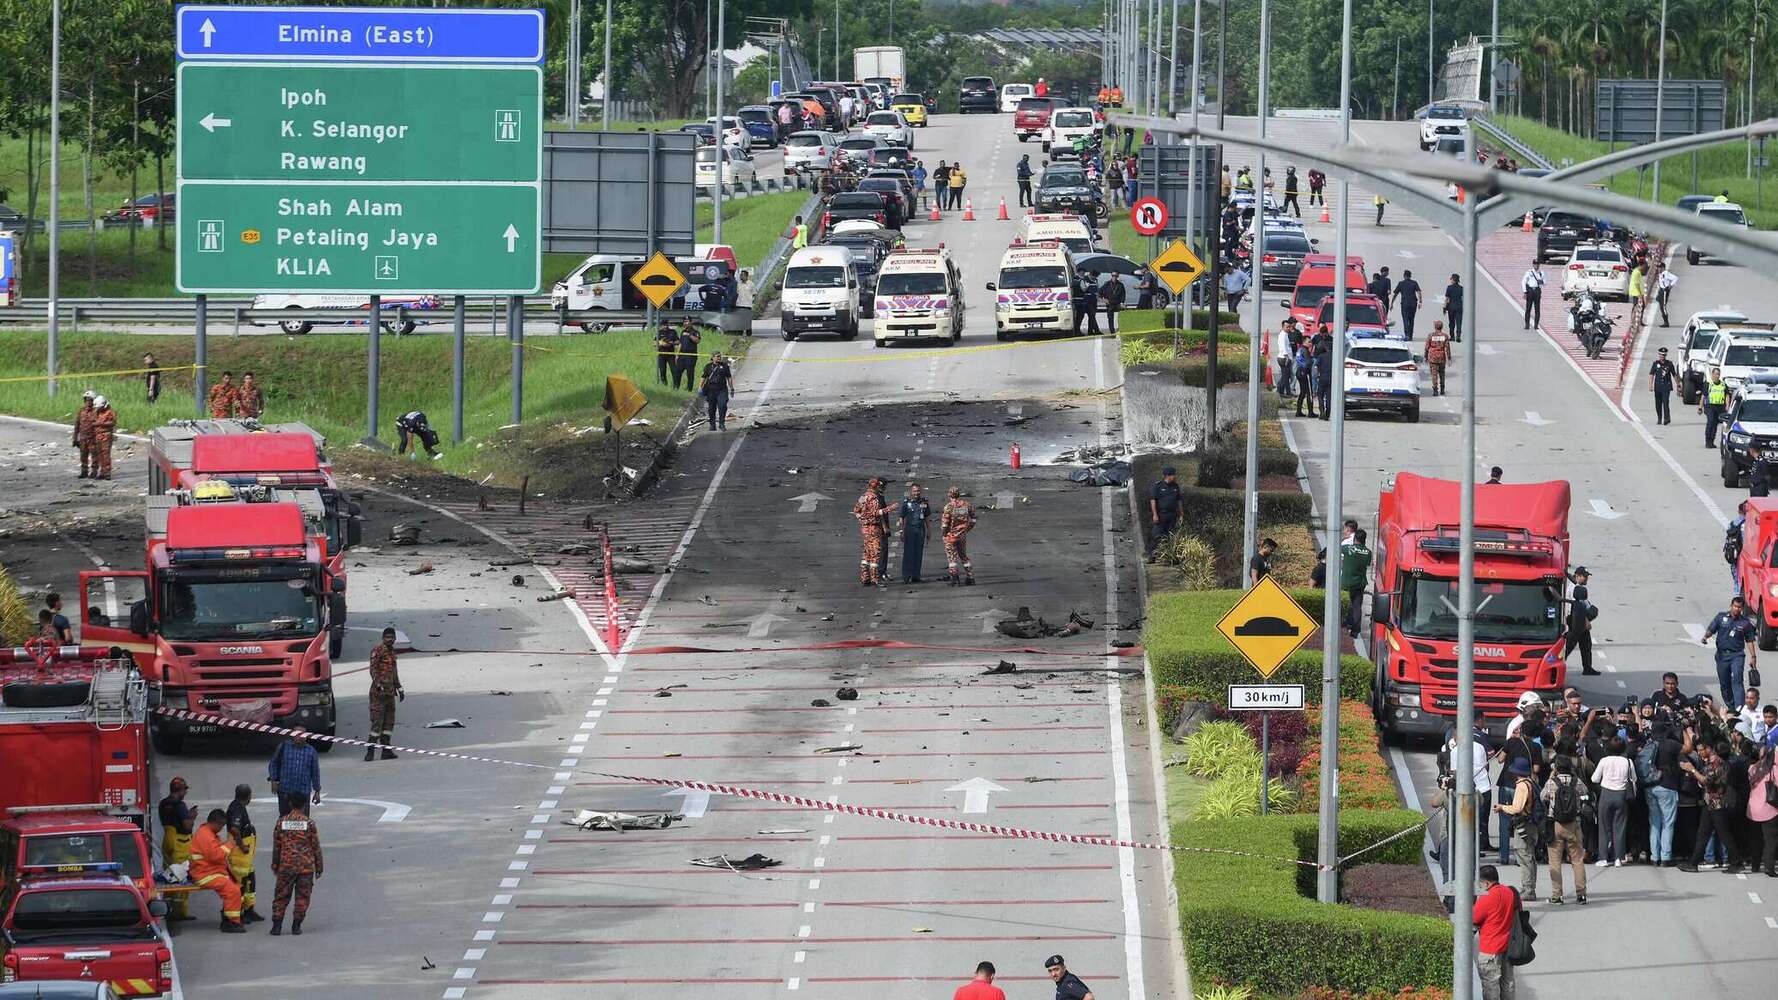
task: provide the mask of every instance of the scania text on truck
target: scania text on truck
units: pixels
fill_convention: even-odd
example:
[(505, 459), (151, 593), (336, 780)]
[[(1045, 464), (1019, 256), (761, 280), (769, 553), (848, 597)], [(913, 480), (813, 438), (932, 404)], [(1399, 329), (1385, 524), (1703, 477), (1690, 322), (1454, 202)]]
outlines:
[(328, 596), (331, 609), (330, 655), (337, 658), (342, 652), (346, 618), (347, 564), (344, 553), (361, 542), (362, 516), (361, 505), (340, 490), (325, 452), (325, 436), (301, 423), (263, 425), (243, 420), (186, 420), (156, 429), (150, 436), (150, 494), (159, 494), (171, 489), (190, 490), (201, 482), (214, 481), (241, 488), (270, 487), (278, 498), (298, 502), (326, 560), (334, 589)]
[[(147, 497), (146, 570), (81, 572), (82, 643), (117, 645), (131, 651), (165, 706), (253, 722), (302, 727), (331, 736), (336, 727), (328, 646), (330, 594), (338, 592), (298, 503), (201, 502), (189, 491)], [(156, 716), (150, 729), (154, 748), (161, 753), (180, 753), (186, 736), (214, 733), (219, 724)], [(323, 753), (332, 745), (320, 740)]]
[[(1386, 481), (1380, 493), (1375, 536), (1376, 551), (1370, 645), (1375, 665), (1373, 707), (1385, 739), (1415, 735), (1440, 738), (1455, 719), (1458, 683), (1459, 483), (1403, 472)], [(1479, 485), (1476, 489), (1474, 541), (1474, 640), (1476, 717), (1491, 732), (1502, 736), (1522, 694), (1531, 690), (1547, 700), (1559, 698), (1565, 679), (1562, 632), (1569, 539), (1570, 486), (1565, 480), (1540, 483)]]

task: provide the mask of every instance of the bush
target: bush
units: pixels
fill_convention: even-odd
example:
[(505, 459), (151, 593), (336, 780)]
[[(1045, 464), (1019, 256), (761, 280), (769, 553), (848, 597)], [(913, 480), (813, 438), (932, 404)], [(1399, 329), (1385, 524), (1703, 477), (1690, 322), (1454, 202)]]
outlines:
[(36, 633), (36, 621), (32, 609), (19, 592), (15, 582), (4, 569), (0, 567), (0, 644), (10, 647), (21, 645)]
[(1256, 743), (1260, 742), (1267, 718), (1270, 717), (1269, 740), (1269, 773), (1274, 776), (1295, 774), (1305, 754), (1304, 743), (1311, 731), (1306, 712), (1289, 711), (1285, 712), (1228, 712), (1229, 717), (1241, 724)]
[[(1242, 488), (1246, 465), (1245, 443), (1225, 440), (1217, 446), (1205, 452), (1199, 461), (1198, 474), (1195, 481), (1199, 487), (1222, 488)], [(1273, 448), (1262, 445), (1259, 451), (1259, 475), (1295, 475), (1298, 465), (1298, 457), (1287, 448)]]
[(1182, 743), (1188, 759), (1187, 768), (1188, 773), (1215, 779), (1234, 771), (1257, 770), (1260, 758), (1257, 745), (1240, 724), (1235, 722), (1212, 722), (1203, 726)]
[[(1368, 703), (1343, 699), (1340, 713), (1339, 770), (1340, 801), (1343, 809), (1370, 810), (1391, 810), (1399, 807), (1400, 801), (1392, 769), (1380, 751), (1375, 719)], [(1309, 736), (1300, 774), (1303, 787), (1319, 787), (1321, 718), (1318, 712), (1309, 722)]]
[[(1316, 871), (1309, 865), (1290, 865), (1273, 858), (1314, 859), (1317, 837), (1315, 816), (1274, 814), (1219, 820), (1200, 819), (1173, 825), (1174, 846), (1221, 851), (1233, 845), (1258, 857), (1218, 853), (1182, 853), (1175, 871), (1189, 967), (1198, 980), (1246, 986), (1265, 994), (1294, 995), (1315, 986), (1364, 994), (1422, 988), (1452, 981), (1451, 925), (1441, 919), (1319, 903), (1313, 899)], [(1419, 814), (1398, 810), (1387, 812), (1342, 812), (1338, 847), (1342, 857), (1422, 823)], [(1419, 864), (1420, 841), (1409, 835), (1366, 854), (1365, 863)]]
[(1243, 986), (1232, 987), (1217, 985), (1211, 985), (1207, 987), (1195, 990), (1195, 1000), (1255, 1000), (1254, 993), (1250, 988)]
[(1158, 561), (1165, 565), (1178, 567), (1181, 573), (1183, 590), (1211, 590), (1220, 586), (1216, 552), (1201, 538), (1176, 530), (1158, 548), (1156, 554)]
[[(1199, 801), (1192, 818), (1196, 820), (1228, 819), (1259, 814), (1259, 763), (1256, 757), (1251, 766), (1228, 771), (1213, 782)], [(1296, 790), (1277, 778), (1269, 778), (1267, 784), (1270, 810), (1278, 812), (1292, 812), (1297, 805), (1298, 797)]]
[[(1174, 685), (1213, 693), (1214, 700), (1221, 702), (1230, 683), (1254, 683), (1260, 678), (1238, 651), (1214, 627), (1242, 595), (1240, 589), (1151, 594), (1143, 639), (1157, 685)], [(1304, 648), (1289, 657), (1270, 680), (1276, 683), (1302, 683), (1311, 702), (1320, 700), (1322, 671), (1319, 635), (1312, 635)], [(1368, 703), (1371, 695), (1373, 664), (1361, 657), (1347, 653), (1342, 658), (1342, 694), (1344, 698)], [(1323, 606), (1321, 590), (1297, 590), (1291, 594), (1311, 617), (1318, 620)]]

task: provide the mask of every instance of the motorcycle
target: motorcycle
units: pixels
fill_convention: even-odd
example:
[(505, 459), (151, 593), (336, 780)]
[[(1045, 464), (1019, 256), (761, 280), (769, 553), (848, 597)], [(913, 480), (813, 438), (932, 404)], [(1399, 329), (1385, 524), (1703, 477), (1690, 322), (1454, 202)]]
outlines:
[(1567, 317), (1567, 329), (1576, 335), (1584, 347), (1588, 335), (1597, 317), (1603, 315), (1603, 309), (1597, 298), (1590, 291), (1583, 290), (1576, 292), (1564, 293), (1563, 297), (1571, 302)]
[(1598, 359), (1613, 333), (1612, 327), (1613, 319), (1601, 313), (1595, 316), (1582, 339), (1588, 359)]

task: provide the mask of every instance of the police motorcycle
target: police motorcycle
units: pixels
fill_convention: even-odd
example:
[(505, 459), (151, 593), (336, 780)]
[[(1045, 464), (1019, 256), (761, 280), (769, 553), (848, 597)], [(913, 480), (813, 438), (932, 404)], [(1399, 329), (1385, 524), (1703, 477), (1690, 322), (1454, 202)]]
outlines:
[(1612, 320), (1605, 312), (1604, 307), (1590, 291), (1583, 289), (1578, 291), (1563, 293), (1563, 297), (1571, 302), (1567, 316), (1567, 329), (1576, 335), (1588, 358), (1598, 359), (1612, 334)]

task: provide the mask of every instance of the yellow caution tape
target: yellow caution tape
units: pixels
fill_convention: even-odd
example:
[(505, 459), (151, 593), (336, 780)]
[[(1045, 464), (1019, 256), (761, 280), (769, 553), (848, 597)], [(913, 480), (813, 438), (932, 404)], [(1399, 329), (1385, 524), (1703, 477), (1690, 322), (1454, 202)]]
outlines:
[(194, 371), (208, 366), (206, 365), (187, 364), (189, 365), (158, 366), (154, 369), (144, 368), (107, 371), (62, 373), (54, 375), (39, 375), (0, 377), (0, 383), (58, 380), (68, 380), (109, 376), (144, 374), (158, 370), (163, 374), (181, 371)]

